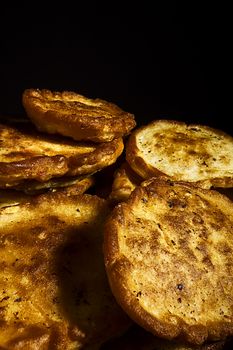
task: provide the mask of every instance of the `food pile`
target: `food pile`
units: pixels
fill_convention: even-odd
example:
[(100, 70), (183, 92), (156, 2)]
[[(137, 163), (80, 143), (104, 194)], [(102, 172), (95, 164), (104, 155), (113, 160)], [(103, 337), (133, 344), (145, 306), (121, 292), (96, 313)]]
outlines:
[(233, 138), (222, 131), (202, 125), (193, 125), (179, 121), (159, 119), (138, 128), (134, 115), (107, 101), (88, 98), (74, 92), (55, 92), (48, 90), (28, 89), (23, 92), (22, 102), (26, 115), (22, 118), (2, 118), (0, 130), (0, 349), (144, 349), (222, 349), (231, 344), (233, 335), (233, 207), (232, 199), (233, 175)]

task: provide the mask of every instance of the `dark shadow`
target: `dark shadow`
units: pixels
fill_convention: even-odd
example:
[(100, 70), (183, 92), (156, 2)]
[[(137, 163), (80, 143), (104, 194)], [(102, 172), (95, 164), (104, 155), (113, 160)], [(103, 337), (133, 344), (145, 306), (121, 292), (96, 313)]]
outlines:
[(69, 334), (72, 339), (80, 339), (82, 342), (82, 337), (85, 337), (84, 343), (91, 344), (100, 343), (127, 328), (129, 323), (128, 317), (125, 315), (117, 304), (110, 290), (105, 270), (102, 249), (103, 238), (102, 231), (102, 223), (96, 222), (87, 222), (79, 227), (70, 227), (66, 229), (64, 233), (67, 238), (65, 244), (56, 251), (56, 272), (58, 280), (59, 292), (58, 298), (54, 300), (64, 317), (70, 324)]

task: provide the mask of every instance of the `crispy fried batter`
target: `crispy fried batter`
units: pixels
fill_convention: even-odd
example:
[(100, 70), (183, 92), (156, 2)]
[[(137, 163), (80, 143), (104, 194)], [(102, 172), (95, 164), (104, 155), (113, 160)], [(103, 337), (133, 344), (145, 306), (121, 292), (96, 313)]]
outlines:
[(178, 339), (195, 344), (201, 344), (206, 341), (224, 340), (228, 336), (233, 336), (233, 261), (232, 257), (233, 249), (233, 204), (228, 198), (213, 190), (205, 190), (188, 183), (166, 181), (152, 178), (136, 188), (126, 203), (119, 204), (115, 208), (107, 221), (105, 229), (104, 251), (106, 268), (112, 290), (119, 303), (128, 314), (139, 324), (156, 335), (168, 339)]
[(67, 91), (61, 92), (54, 92), (44, 89), (26, 89), (23, 94), (22, 102), (28, 116), (40, 131), (44, 131), (52, 134), (56, 133), (71, 137), (76, 140), (85, 140), (97, 142), (106, 142), (111, 141), (115, 138), (118, 138), (128, 134), (136, 125), (134, 115), (129, 113), (125, 112), (115, 104), (99, 99), (90, 99), (74, 92)]
[(126, 147), (126, 159), (135, 172), (145, 179), (154, 176), (164, 175), (175, 180), (193, 182), (204, 188), (217, 187), (233, 187), (233, 138), (222, 131), (201, 125), (189, 125), (182, 122), (167, 120), (157, 120), (134, 131), (130, 136), (129, 141)]
[(71, 186), (76, 187), (77, 191), (77, 194), (81, 194), (88, 190), (95, 182), (94, 176), (89, 175), (84, 176), (66, 177), (54, 178), (48, 181), (42, 182), (41, 182), (34, 180), (26, 180), (18, 185), (14, 186), (14, 189), (25, 192), (27, 194), (37, 194), (45, 192), (49, 190), (53, 190), (64, 189)]
[(4, 125), (0, 125), (0, 141), (1, 145), (0, 152), (0, 188), (15, 187), (20, 184), (25, 182), (25, 180), (33, 180), (45, 182), (55, 177), (68, 176), (75, 176), (93, 173), (115, 162), (123, 150), (124, 146), (123, 141), (121, 138), (103, 144), (83, 143), (77, 142), (58, 137), (45, 135), (29, 127), (16, 127)]
[(32, 196), (40, 194), (47, 191), (54, 191), (58, 192), (59, 191), (67, 194), (68, 195), (72, 194), (73, 195), (80, 195), (86, 192), (95, 182), (94, 177), (90, 176), (74, 181), (70, 182), (67, 180), (62, 180), (65, 182), (54, 183), (51, 181), (45, 184), (47, 185), (46, 188), (42, 182), (42, 187), (37, 187), (34, 183), (32, 187), (26, 187), (21, 190), (9, 189), (0, 189), (0, 208), (2, 207), (13, 206), (28, 200)]
[(109, 196), (110, 201), (114, 203), (114, 204), (127, 200), (130, 195), (135, 188), (142, 182), (142, 178), (135, 173), (130, 167), (127, 162), (123, 162), (119, 168), (115, 171), (114, 176), (111, 192)]
[(130, 323), (129, 319), (120, 309), (110, 291), (105, 271), (102, 250), (102, 231), (103, 223), (108, 212), (106, 201), (95, 196), (87, 195), (76, 196), (70, 193), (55, 192), (41, 195), (21, 204), (0, 209), (0, 347), (4, 349), (62, 349), (79, 349), (85, 344), (98, 344), (126, 329)]

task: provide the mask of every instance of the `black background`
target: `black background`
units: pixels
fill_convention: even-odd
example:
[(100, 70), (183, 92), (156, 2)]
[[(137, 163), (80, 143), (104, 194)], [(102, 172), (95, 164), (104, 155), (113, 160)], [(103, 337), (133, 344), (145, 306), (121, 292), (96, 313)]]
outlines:
[(138, 125), (145, 124), (154, 119), (163, 118), (182, 120), (189, 122), (207, 124), (232, 133), (231, 114), (225, 110), (228, 100), (225, 79), (228, 75), (229, 67), (226, 60), (229, 43), (227, 37), (227, 15), (231, 9), (212, 4), (204, 6), (197, 2), (129, 2), (114, 1), (106, 3), (98, 2), (64, 2), (60, 5), (56, 2), (31, 2), (12, 5), (1, 5), (0, 18), (1, 22), (0, 40), (1, 44), (0, 67), (0, 114), (20, 115), (24, 114), (21, 102), (22, 91), (27, 88), (47, 88), (53, 90), (71, 90), (92, 98), (98, 97), (115, 103), (127, 111), (135, 114)]

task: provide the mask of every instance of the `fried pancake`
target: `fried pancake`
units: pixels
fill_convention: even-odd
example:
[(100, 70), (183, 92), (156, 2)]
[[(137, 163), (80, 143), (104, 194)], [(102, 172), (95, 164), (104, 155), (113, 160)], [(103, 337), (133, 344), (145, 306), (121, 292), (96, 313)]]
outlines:
[(115, 171), (112, 186), (111, 192), (109, 196), (110, 201), (114, 203), (114, 204), (127, 200), (130, 195), (135, 188), (142, 182), (142, 178), (139, 176), (132, 170), (127, 162), (123, 162), (119, 168)]
[(18, 190), (22, 191), (27, 194), (37, 194), (45, 192), (48, 190), (56, 190), (65, 188), (70, 187), (72, 186), (77, 188), (77, 194), (81, 194), (83, 193), (91, 187), (95, 183), (94, 176), (88, 175), (87, 176), (83, 175), (85, 176), (71, 177), (66, 177), (54, 178), (48, 181), (42, 182), (41, 182), (34, 180), (26, 180), (18, 185), (14, 186), (15, 189)]
[(23, 93), (22, 102), (28, 116), (36, 126), (38, 130), (53, 134), (57, 133), (62, 135), (67, 136), (79, 141), (81, 140), (99, 142), (108, 142), (116, 138), (122, 137), (128, 134), (136, 125), (134, 115), (129, 113), (125, 112), (115, 104), (99, 99), (91, 99), (76, 93), (68, 91), (60, 92), (54, 92), (44, 89), (26, 89)]
[(147, 125), (135, 130), (130, 136), (128, 144), (126, 146), (126, 158), (133, 170), (145, 179), (155, 176), (164, 175), (176, 181), (186, 181), (196, 183), (203, 188), (220, 187), (233, 187), (233, 138), (222, 131), (201, 125), (189, 125), (182, 122), (167, 120), (156, 120)]
[[(42, 194), (40, 193), (46, 192), (44, 187), (42, 188), (34, 188), (32, 189), (24, 189), (24, 191), (8, 189), (0, 189), (0, 208), (10, 206), (16, 206), (20, 203), (28, 201), (32, 196)], [(61, 185), (56, 187), (52, 187), (46, 188), (46, 190), (66, 193), (66, 195), (80, 195), (85, 193), (94, 183), (94, 178), (90, 176), (79, 180), (79, 181), (71, 184), (67, 182), (64, 186)]]
[(104, 250), (106, 270), (113, 293), (121, 306), (130, 316), (137, 323), (155, 335), (167, 339), (176, 339), (194, 344), (201, 344), (207, 341), (223, 340), (228, 336), (233, 336), (233, 261), (232, 257), (233, 247), (233, 203), (225, 196), (216, 191), (203, 189), (188, 183), (152, 178), (136, 188), (126, 202), (117, 205), (108, 219), (105, 228)]
[(101, 350), (163, 350), (220, 350), (225, 349), (227, 342), (223, 341), (212, 342), (201, 345), (193, 345), (166, 340), (155, 336), (149, 332), (147, 332), (142, 328), (138, 326), (133, 325), (128, 331), (119, 337), (110, 340), (101, 346)]
[(59, 192), (54, 192), (33, 197), (30, 201), (21, 204), (0, 209), (0, 314), (0, 349), (62, 349), (80, 349), (86, 344), (97, 345), (111, 337), (128, 328), (130, 320), (117, 304), (110, 290), (105, 270), (102, 248), (103, 232), (103, 223), (109, 211), (105, 200), (91, 195), (75, 195)]
[(0, 125), (0, 141), (1, 145), (0, 152), (0, 188), (15, 187), (27, 180), (35, 180), (41, 182), (45, 182), (55, 177), (68, 176), (70, 177), (93, 173), (111, 164), (113, 164), (122, 152), (124, 147), (123, 140), (120, 138), (107, 143), (98, 144), (77, 142), (63, 138), (50, 135), (45, 135), (29, 127), (16, 127), (4, 125)]

